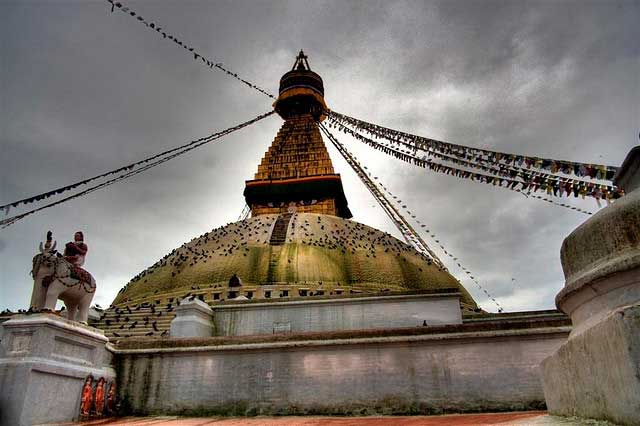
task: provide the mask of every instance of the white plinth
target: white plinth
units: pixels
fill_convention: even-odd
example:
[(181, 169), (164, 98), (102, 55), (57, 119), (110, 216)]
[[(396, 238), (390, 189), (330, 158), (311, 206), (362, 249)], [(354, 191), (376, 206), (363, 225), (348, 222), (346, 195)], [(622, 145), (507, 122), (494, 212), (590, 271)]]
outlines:
[(170, 330), (170, 336), (173, 338), (199, 337), (209, 337), (214, 335), (213, 309), (206, 303), (196, 298), (192, 300), (184, 299), (176, 309), (176, 317), (171, 321)]
[(2, 324), (2, 340), (0, 344), (0, 424), (5, 425), (25, 426), (42, 423), (67, 422), (79, 419), (81, 392), (85, 378), (90, 374), (96, 378), (103, 377), (109, 381), (115, 377), (115, 372), (110, 366), (111, 354), (106, 347), (107, 339), (100, 330), (61, 318), (52, 314), (19, 315)]

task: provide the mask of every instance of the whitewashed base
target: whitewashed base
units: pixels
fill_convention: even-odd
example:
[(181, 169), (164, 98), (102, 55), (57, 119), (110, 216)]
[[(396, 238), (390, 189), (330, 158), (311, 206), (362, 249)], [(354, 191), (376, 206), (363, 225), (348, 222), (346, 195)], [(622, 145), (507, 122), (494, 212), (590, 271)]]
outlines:
[(5, 425), (26, 426), (42, 423), (65, 422), (78, 420), (81, 391), (86, 377), (91, 373), (96, 379), (102, 377), (111, 381), (115, 376), (115, 372), (110, 366), (111, 354), (105, 346), (108, 340), (100, 330), (61, 318), (52, 314), (35, 314), (18, 316), (2, 324), (2, 340), (0, 344), (0, 424)]

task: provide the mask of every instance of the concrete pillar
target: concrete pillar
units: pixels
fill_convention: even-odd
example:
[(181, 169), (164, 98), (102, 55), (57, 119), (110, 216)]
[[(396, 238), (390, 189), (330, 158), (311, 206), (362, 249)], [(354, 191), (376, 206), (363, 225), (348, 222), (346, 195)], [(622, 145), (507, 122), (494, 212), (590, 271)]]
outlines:
[(572, 318), (573, 328), (568, 341), (542, 363), (545, 398), (550, 413), (559, 415), (603, 419), (626, 425), (640, 425), (640, 147), (635, 147), (629, 154), (614, 178), (616, 185), (624, 189), (628, 194), (600, 211), (576, 229), (564, 240), (561, 251), (561, 259), (566, 281), (565, 286), (556, 297), (556, 306)]
[(111, 354), (106, 347), (108, 340), (100, 330), (50, 314), (20, 315), (2, 324), (3, 331), (0, 346), (0, 424), (22, 426), (45, 423), (70, 422), (78, 419), (81, 397), (81, 391), (86, 377), (91, 374), (96, 380), (103, 376), (108, 383), (115, 378), (115, 372), (110, 366)]
[(170, 328), (170, 337), (209, 337), (214, 335), (213, 309), (208, 304), (196, 298), (191, 300), (185, 298), (176, 309), (176, 317), (171, 321)]

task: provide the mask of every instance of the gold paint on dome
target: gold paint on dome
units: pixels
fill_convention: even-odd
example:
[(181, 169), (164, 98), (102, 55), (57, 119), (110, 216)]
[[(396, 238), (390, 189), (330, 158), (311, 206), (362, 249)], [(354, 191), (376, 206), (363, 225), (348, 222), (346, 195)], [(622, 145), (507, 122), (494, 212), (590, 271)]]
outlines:
[[(333, 216), (308, 213), (296, 213), (290, 219), (283, 243), (279, 246), (270, 244), (273, 229), (279, 215), (263, 215), (251, 218), (216, 229), (185, 244), (165, 259), (157, 263), (127, 285), (113, 303), (120, 304), (134, 304), (159, 300), (165, 305), (169, 298), (182, 298), (186, 293), (203, 294), (206, 301), (228, 299), (228, 291), (237, 291), (228, 287), (229, 278), (235, 273), (244, 282), (237, 295), (251, 293), (252, 298), (264, 298), (267, 291), (271, 298), (279, 298), (284, 290), (290, 298), (300, 296), (299, 290), (307, 288), (307, 295), (335, 295), (355, 293), (383, 294), (387, 292), (455, 288), (462, 292), (462, 303), (471, 308), (477, 307), (470, 295), (452, 275), (427, 262), (427, 258), (405, 243), (388, 234), (357, 222)], [(214, 298), (216, 292), (221, 299)]]

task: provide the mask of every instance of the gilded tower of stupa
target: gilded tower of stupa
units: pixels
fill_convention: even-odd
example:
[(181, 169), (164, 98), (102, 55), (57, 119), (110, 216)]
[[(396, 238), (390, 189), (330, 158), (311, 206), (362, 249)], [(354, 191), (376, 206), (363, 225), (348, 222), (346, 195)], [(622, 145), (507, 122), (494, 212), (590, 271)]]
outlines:
[(324, 113), (327, 109), (324, 99), (324, 88), (322, 78), (311, 70), (306, 56), (301, 50), (292, 69), (280, 79), (279, 96), (274, 105), (275, 110), (285, 121), (262, 160), (253, 180), (247, 181), (244, 194), (253, 216), (268, 214), (294, 212), (323, 214), (348, 218), (352, 217), (344, 193), (340, 176), (334, 172), (333, 166), (317, 124), (325, 118)]

